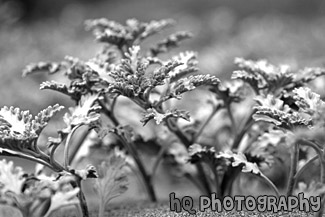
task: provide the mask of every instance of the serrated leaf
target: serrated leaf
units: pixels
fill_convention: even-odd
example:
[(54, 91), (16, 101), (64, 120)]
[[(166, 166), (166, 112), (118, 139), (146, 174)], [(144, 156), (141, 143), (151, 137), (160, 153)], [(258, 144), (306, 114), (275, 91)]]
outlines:
[(28, 112), (30, 111), (22, 111), (18, 108), (10, 107), (9, 108), (5, 106), (5, 107), (1, 108), (0, 111), (0, 128), (1, 130), (0, 135), (3, 137), (11, 137), (19, 139), (22, 138), (28, 138), (28, 136), (35, 136), (35, 132), (31, 130), (33, 129), (31, 127), (32, 115)]
[(21, 167), (14, 167), (14, 165), (12, 161), (8, 162), (4, 159), (0, 162), (0, 190), (1, 194), (0, 197), (4, 197), (8, 191), (17, 195), (21, 193), (23, 185), (25, 181), (25, 178), (23, 177), (24, 173)]
[(77, 194), (79, 193), (80, 189), (78, 188), (74, 188), (74, 189), (67, 191), (57, 191), (51, 198), (51, 202), (50, 206), (47, 211), (45, 215), (45, 217), (50, 216), (51, 213), (63, 207), (70, 205), (75, 205), (79, 204), (79, 199), (78, 201)]
[(232, 80), (234, 81), (220, 83), (211, 87), (209, 90), (214, 93), (216, 93), (216, 96), (217, 98), (222, 100), (225, 106), (226, 105), (231, 105), (229, 104), (233, 102), (237, 103), (244, 99), (242, 92), (244, 88), (244, 85), (242, 81), (236, 80)]
[(95, 181), (94, 185), (94, 189), (99, 197), (100, 203), (100, 207), (107, 207), (109, 202), (116, 197), (122, 194), (127, 190), (128, 182), (127, 176), (124, 169), (126, 164), (124, 159), (115, 155), (116, 154), (112, 154), (108, 157), (107, 161), (103, 161), (98, 167), (98, 177)]
[(234, 71), (232, 74), (231, 79), (239, 79), (249, 84), (255, 92), (255, 93), (259, 94), (261, 88), (262, 90), (265, 86), (261, 77), (254, 74), (251, 74), (245, 71), (241, 71), (237, 70), (239, 71)]
[(296, 76), (294, 82), (294, 86), (293, 84), (292, 88), (297, 88), (303, 86), (321, 76), (325, 75), (325, 69), (323, 68), (306, 68), (301, 70), (296, 74)]
[(263, 121), (275, 124), (277, 126), (282, 127), (289, 130), (296, 127), (303, 127), (301, 126), (309, 127), (312, 125), (312, 121), (310, 118), (306, 118), (302, 116), (297, 112), (291, 110), (288, 105), (284, 105), (283, 101), (269, 94), (266, 98), (259, 96), (255, 98), (259, 105), (254, 107), (255, 113), (253, 117), (255, 121)]
[(257, 94), (263, 93), (266, 94), (273, 94), (277, 95), (284, 89), (288, 86), (291, 86), (294, 82), (294, 75), (291, 71), (290, 67), (285, 65), (275, 66), (269, 63), (265, 60), (254, 61), (250, 60), (246, 60), (242, 58), (236, 58), (235, 62), (242, 70), (233, 72), (233, 78), (243, 79), (242, 80), (250, 84)]
[(324, 101), (320, 99), (320, 95), (313, 92), (308, 88), (306, 87), (301, 87), (293, 90), (294, 95), (295, 94), (293, 97), (296, 101), (295, 103), (298, 107), (299, 105), (299, 110), (308, 114), (312, 115), (320, 110), (325, 106), (325, 102)]
[(119, 23), (102, 18), (95, 20), (89, 20), (85, 21), (87, 30), (92, 30), (95, 36), (97, 41), (102, 42), (108, 43), (116, 46), (120, 48), (124, 46), (130, 47), (129, 46), (134, 43), (138, 43), (142, 41), (148, 37), (159, 32), (163, 29), (173, 24), (173, 20), (168, 20), (152, 21), (148, 23), (140, 22), (135, 19), (130, 19), (126, 21), (126, 26)]
[(154, 119), (156, 123), (156, 124), (160, 125), (159, 124), (171, 117), (178, 118), (182, 118), (188, 121), (189, 121), (190, 117), (188, 112), (175, 109), (170, 111), (167, 110), (165, 113), (160, 113), (158, 112), (154, 109), (149, 109), (149, 111), (145, 114), (143, 119), (141, 121), (145, 126), (150, 120)]
[(197, 66), (198, 64), (197, 57), (197, 53), (190, 51), (185, 51), (187, 52), (183, 52), (178, 55), (173, 57), (172, 60), (180, 64), (180, 65), (175, 68), (172, 70), (171, 70), (169, 74), (170, 80), (172, 82), (178, 81), (181, 78), (189, 74), (197, 71), (198, 70)]
[(48, 62), (40, 62), (38, 63), (32, 63), (26, 66), (24, 70), (23, 71), (23, 77), (27, 76), (28, 75), (34, 73), (32, 72), (43, 71), (49, 71), (50, 74), (56, 73), (62, 69), (63, 65), (60, 64), (62, 63)]
[(64, 107), (59, 105), (60, 104), (57, 104), (53, 106), (49, 106), (45, 109), (39, 112), (32, 121), (32, 127), (38, 135), (44, 128), (45, 128), (50, 120), (57, 112), (61, 111)]
[(238, 152), (240, 153), (236, 154), (230, 151), (225, 151), (227, 152), (220, 153), (215, 157), (220, 158), (228, 159), (231, 163), (232, 167), (236, 167), (240, 166), (242, 167), (241, 171), (245, 173), (252, 173), (258, 175), (262, 174), (261, 173), (256, 163), (248, 162), (246, 156), (242, 153)]
[(40, 84), (40, 89), (43, 90), (53, 90), (69, 96), (73, 99), (76, 100), (78, 99), (78, 94), (75, 89), (71, 88), (68, 88), (67, 85), (60, 83), (59, 83), (55, 81), (46, 81)]
[(63, 108), (58, 105), (50, 106), (39, 113), (38, 115), (33, 118), (29, 111), (22, 111), (18, 108), (10, 107), (4, 107), (0, 109), (0, 147), (6, 149), (23, 153), (29, 155), (38, 156), (39, 150), (36, 143), (39, 136), (42, 130), (47, 124), (51, 117), (57, 112)]
[(189, 162), (193, 163), (200, 162), (204, 162), (214, 164), (212, 165), (216, 166), (221, 163), (216, 157), (216, 152), (214, 147), (210, 147), (204, 146), (204, 147), (199, 144), (194, 144), (190, 146), (188, 150), (189, 154)]
[(97, 112), (102, 108), (99, 106), (94, 105), (95, 101), (98, 99), (98, 95), (84, 95), (86, 96), (82, 96), (82, 97), (78, 105), (78, 106), (69, 109), (71, 113), (66, 113), (64, 117), (64, 120), (67, 125), (69, 129), (74, 127), (75, 126), (80, 125), (84, 125), (82, 124), (88, 125), (95, 122), (99, 120), (100, 116), (101, 115)]
[(312, 120), (310, 119), (306, 119), (302, 117), (297, 113), (289, 113), (281, 111), (268, 108), (266, 108), (258, 107), (253, 117), (255, 121), (263, 121), (275, 124), (276, 126), (284, 128), (290, 130), (297, 127), (311, 127), (312, 125)]
[(169, 50), (173, 48), (178, 47), (181, 41), (192, 37), (192, 34), (191, 34), (187, 32), (178, 32), (176, 33), (171, 35), (162, 41), (157, 43), (155, 46), (150, 49), (150, 52), (152, 56), (156, 56), (162, 53), (168, 52)]
[(170, 94), (172, 96), (178, 96), (186, 92), (191, 91), (195, 89), (200, 86), (207, 85), (205, 86), (211, 85), (215, 85), (219, 83), (220, 81), (219, 79), (214, 76), (208, 74), (206, 75), (199, 75), (189, 76), (189, 77), (178, 80), (173, 87)]

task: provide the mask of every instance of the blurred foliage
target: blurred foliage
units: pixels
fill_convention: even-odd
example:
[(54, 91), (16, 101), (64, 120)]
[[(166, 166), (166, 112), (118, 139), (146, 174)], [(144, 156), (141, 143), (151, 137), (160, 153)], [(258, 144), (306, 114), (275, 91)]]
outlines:
[[(197, 50), (199, 54), (199, 67), (203, 73), (218, 74), (220, 78), (229, 77), (233, 67), (233, 61), (235, 57), (239, 57), (254, 59), (267, 59), (274, 63), (284, 63), (297, 68), (303, 66), (319, 66), (323, 65), (324, 33), (325, 17), (321, 14), (325, 8), (323, 2), (314, 0), (306, 2), (290, 1), (263, 1), (249, 0), (239, 4), (235, 1), (192, 1), (154, 1), (142, 0), (135, 3), (131, 1), (79, 1), (75, 0), (65, 1), (33, 0), (10, 1), (0, 0), (0, 68), (2, 75), (0, 92), (1, 100), (0, 106), (7, 105), (19, 106), (24, 109), (35, 109), (35, 112), (46, 105), (56, 103), (60, 100), (56, 94), (49, 95), (38, 91), (38, 84), (47, 78), (38, 76), (21, 80), (21, 69), (28, 63), (43, 60), (55, 61), (67, 55), (76, 56), (86, 59), (94, 55), (97, 49), (88, 33), (83, 30), (83, 20), (95, 17), (107, 17), (118, 21), (133, 17), (145, 21), (152, 19), (171, 18), (177, 20), (179, 30), (189, 29), (195, 37), (185, 44), (186, 49)], [(24, 94), (28, 88), (29, 94)]]

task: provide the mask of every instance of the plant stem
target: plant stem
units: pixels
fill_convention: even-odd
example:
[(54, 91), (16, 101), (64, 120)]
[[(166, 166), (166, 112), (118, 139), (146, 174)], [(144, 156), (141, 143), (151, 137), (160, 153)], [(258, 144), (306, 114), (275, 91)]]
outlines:
[(99, 205), (99, 210), (98, 217), (104, 217), (105, 213), (105, 205)]
[[(191, 142), (179, 128), (175, 125), (173, 126), (170, 119), (166, 119), (168, 120), (166, 121), (168, 129), (176, 135), (185, 147), (186, 148), (188, 149), (192, 144)], [(204, 169), (201, 163), (197, 163), (196, 165), (195, 163), (198, 172), (199, 174), (199, 178), (204, 187), (205, 191), (206, 194), (209, 195), (212, 193), (210, 186), (208, 182), (206, 174), (205, 175)]]
[[(102, 112), (111, 120), (114, 126), (118, 126), (119, 124), (118, 120), (116, 119), (115, 114), (114, 116), (112, 111), (113, 109), (112, 107), (110, 111), (103, 102), (99, 100), (99, 104), (100, 104), (102, 108)], [(115, 102), (115, 101), (113, 101), (114, 103), (111, 105), (115, 106)]]
[(215, 186), (217, 197), (217, 198), (222, 199), (222, 197), (221, 186), (220, 186), (218, 173), (216, 169), (213, 164), (209, 164), (212, 171), (214, 175)]
[(80, 176), (74, 175), (75, 177), (75, 183), (73, 183), (73, 187), (77, 187), (79, 188), (79, 192), (77, 196), (79, 200), (81, 209), (82, 211), (82, 216), (85, 217), (89, 217), (89, 213), (86, 199), (84, 194), (82, 190), (81, 181), (82, 180)]
[(237, 134), (232, 146), (232, 150), (237, 150), (239, 146), (241, 141), (242, 141), (242, 139), (246, 133), (254, 123), (253, 117), (252, 116), (254, 112), (252, 112), (248, 117), (248, 118), (239, 134)]
[(69, 157), (69, 148), (72, 136), (74, 133), (81, 125), (76, 125), (78, 126), (74, 126), (71, 131), (68, 135), (65, 143), (64, 152), (64, 163), (63, 165), (66, 170), (70, 169), (69, 168), (69, 164), (70, 160)]
[(271, 189), (275, 192), (276, 196), (279, 197), (280, 195), (280, 194), (277, 188), (271, 180), (263, 174), (260, 174), (260, 176), (265, 182), (265, 183), (269, 185)]
[(2, 150), (1, 155), (4, 156), (8, 156), (20, 158), (29, 160), (34, 162), (39, 163), (47, 167), (56, 172), (59, 172), (63, 170), (63, 168), (59, 168), (55, 167), (48, 162), (42, 160), (28, 155), (26, 155), (22, 153), (16, 152), (9, 150)]
[(158, 154), (158, 155), (153, 165), (151, 175), (152, 179), (154, 177), (159, 165), (159, 164), (161, 161), (167, 148), (167, 146), (163, 146), (165, 147), (162, 147)]
[(84, 133), (81, 134), (81, 138), (79, 140), (77, 144), (72, 150), (69, 157), (69, 163), (70, 165), (73, 161), (79, 150), (86, 139), (89, 135), (91, 131), (88, 127), (87, 128), (84, 132)]
[(236, 137), (237, 133), (237, 129), (235, 120), (233, 114), (231, 110), (230, 104), (227, 104), (226, 107), (229, 117), (230, 120), (232, 125), (231, 127), (233, 135), (235, 135)]
[(191, 174), (187, 173), (186, 172), (184, 176), (196, 186), (199, 191), (203, 192), (206, 190), (202, 187), (201, 183), (198, 182)]
[(299, 178), (303, 173), (315, 160), (319, 159), (319, 157), (320, 156), (316, 155), (315, 156), (308, 160), (297, 172), (294, 178), (295, 180), (294, 187), (295, 187)]
[(192, 143), (198, 142), (197, 141), (199, 137), (202, 133), (206, 127), (212, 119), (217, 112), (219, 111), (220, 107), (215, 107), (209, 116), (206, 120), (202, 125), (201, 127), (194, 136), (192, 140)]
[(294, 146), (293, 152), (291, 158), (291, 165), (289, 178), (288, 182), (287, 193), (287, 197), (292, 195), (294, 187), (295, 181), (295, 176), (297, 172), (297, 165), (299, 158), (299, 145), (297, 142)]
[[(124, 146), (129, 152), (135, 161), (139, 170), (145, 185), (149, 198), (152, 202), (156, 202), (157, 198), (152, 184), (152, 176), (148, 175), (140, 158), (137, 151), (134, 147), (134, 143), (132, 141), (129, 145), (129, 143), (123, 136), (117, 135), (120, 139)], [(102, 106), (102, 110), (105, 115), (111, 120), (114, 126), (116, 126), (120, 125), (119, 121), (116, 118), (113, 112), (116, 104), (116, 98), (114, 98), (110, 110), (105, 106), (103, 102), (100, 101), (100, 105)]]
[[(325, 158), (325, 153), (323, 150), (323, 154), (320, 160), (321, 164), (321, 183), (324, 184), (325, 184), (325, 163), (324, 156)], [(319, 196), (321, 197), (321, 205), (320, 210), (316, 213), (316, 217), (322, 217), (323, 215), (324, 208), (325, 202), (325, 194), (323, 193), (322, 192)]]
[[(320, 180), (322, 184), (325, 184), (325, 159), (324, 161), (325, 154), (324, 150), (319, 147), (318, 146), (318, 145), (311, 141), (303, 139), (299, 139), (301, 140), (298, 140), (301, 145), (305, 145), (311, 147), (317, 152), (318, 156), (320, 159), (321, 170), (320, 173)], [(321, 198), (321, 205), (320, 210), (314, 215), (317, 217), (322, 217), (324, 206), (325, 200), (324, 195), (323, 193), (319, 195)]]
[[(322, 155), (320, 160), (321, 164), (321, 174), (320, 179), (321, 177), (321, 183), (324, 184), (325, 184), (325, 152), (323, 149), (323, 155)], [(323, 193), (322, 192), (319, 196), (321, 197), (321, 204), (320, 209), (316, 214), (317, 217), (319, 217), (323, 216), (325, 201), (325, 194)]]
[(134, 147), (134, 143), (132, 142), (127, 141), (123, 136), (118, 135), (123, 144), (128, 150), (133, 157), (143, 178), (149, 197), (152, 202), (157, 202), (156, 194), (155, 193), (153, 188), (151, 176), (147, 174), (147, 173), (141, 160), (138, 154), (136, 149)]

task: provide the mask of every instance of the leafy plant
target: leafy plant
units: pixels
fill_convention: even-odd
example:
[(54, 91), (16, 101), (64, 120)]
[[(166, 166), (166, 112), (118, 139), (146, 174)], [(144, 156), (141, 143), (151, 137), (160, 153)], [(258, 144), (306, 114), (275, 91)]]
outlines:
[(24, 173), (20, 167), (14, 167), (12, 162), (6, 162), (6, 160), (0, 161), (1, 167), (0, 175), (1, 191), (1, 203), (12, 205), (20, 210), (24, 217), (34, 216), (37, 217), (49, 216), (54, 211), (63, 207), (73, 205), (78, 205), (78, 199), (76, 197), (80, 190), (79, 188), (73, 188), (69, 183), (74, 182), (74, 177), (69, 175), (65, 175), (58, 180), (55, 176), (50, 177), (45, 175), (41, 170), (37, 171), (37, 174), (28, 175)]
[[(42, 63), (28, 65), (22, 74), (27, 75), (38, 70), (47, 70), (52, 74), (63, 70), (70, 81), (70, 86), (52, 81), (41, 84), (41, 89), (51, 89), (67, 95), (77, 102), (85, 95), (96, 95), (100, 106), (101, 113), (110, 119), (110, 125), (107, 130), (96, 127), (97, 131), (103, 136), (102, 132), (114, 132), (117, 137), (135, 161), (142, 177), (151, 200), (156, 202), (156, 197), (153, 187), (151, 174), (155, 173), (157, 166), (153, 166), (153, 171), (149, 174), (145, 168), (136, 148), (137, 143), (145, 141), (140, 135), (136, 135), (130, 127), (122, 126), (115, 116), (114, 111), (117, 100), (123, 96), (129, 99), (144, 110), (144, 116), (141, 122), (145, 125), (153, 118), (157, 124), (166, 123), (171, 132), (183, 140), (185, 147), (190, 147), (190, 142), (185, 134), (177, 127), (176, 122), (178, 118), (189, 120), (188, 112), (174, 108), (165, 108), (165, 104), (172, 99), (180, 99), (183, 94), (198, 87), (217, 84), (219, 81), (216, 77), (208, 75), (187, 75), (197, 71), (197, 61), (195, 52), (184, 52), (167, 60), (160, 59), (158, 55), (165, 52), (178, 45), (181, 40), (189, 38), (190, 34), (183, 32), (176, 33), (155, 45), (147, 51), (141, 51), (140, 45), (142, 41), (174, 23), (170, 20), (153, 21), (146, 24), (133, 19), (127, 21), (125, 26), (116, 22), (103, 19), (85, 21), (87, 29), (92, 30), (97, 41), (104, 43), (103, 50), (94, 58), (87, 61), (83, 61), (70, 57), (60, 63)], [(163, 147), (154, 165), (158, 165), (165, 152)], [(157, 141), (150, 141), (161, 147)], [(203, 174), (202, 182), (206, 182)], [(207, 183), (205, 184), (208, 191)]]
[[(57, 105), (48, 107), (33, 118), (28, 112), (23, 112), (18, 109), (5, 107), (0, 110), (0, 144), (2, 155), (14, 156), (28, 159), (44, 165), (64, 176), (68, 174), (73, 177), (72, 186), (79, 190), (78, 195), (84, 216), (88, 216), (87, 206), (80, 184), (82, 179), (97, 177), (95, 169), (90, 167), (80, 171), (71, 168), (71, 163), (90, 132), (96, 132), (99, 140), (97, 148), (104, 149), (106, 135), (114, 138), (108, 148), (120, 147), (132, 158), (136, 170), (141, 176), (150, 200), (157, 201), (154, 186), (154, 176), (161, 161), (172, 153), (171, 146), (162, 144), (166, 137), (175, 136), (174, 143), (181, 144), (187, 151), (188, 162), (195, 165), (195, 171), (186, 170), (184, 163), (174, 158), (174, 165), (184, 169), (180, 173), (191, 180), (207, 196), (215, 190), (219, 198), (232, 194), (234, 184), (241, 172), (250, 173), (262, 179), (279, 197), (280, 191), (267, 174), (277, 160), (281, 158), (275, 151), (282, 146), (291, 159), (286, 195), (292, 195), (300, 176), (315, 160), (319, 159), (321, 168), (320, 180), (319, 184), (309, 183), (310, 191), (317, 191), (324, 198), (325, 170), (324, 149), (315, 138), (316, 134), (324, 129), (324, 116), (325, 104), (320, 96), (307, 87), (308, 83), (325, 74), (325, 70), (321, 68), (310, 68), (294, 71), (288, 66), (275, 66), (264, 60), (253, 61), (240, 58), (234, 60), (239, 69), (233, 72), (230, 81), (220, 81), (217, 77), (207, 74), (198, 74), (197, 53), (190, 51), (182, 52), (177, 55), (163, 58), (161, 54), (165, 54), (179, 45), (182, 40), (190, 38), (191, 34), (182, 31), (173, 34), (145, 50), (143, 45), (146, 39), (155, 35), (173, 24), (172, 20), (141, 22), (135, 19), (131, 19), (122, 24), (102, 18), (86, 21), (86, 28), (94, 34), (96, 41), (104, 44), (102, 49), (93, 59), (83, 60), (68, 56), (61, 62), (43, 62), (28, 64), (23, 73), (24, 77), (36, 71), (47, 71), (51, 74), (62, 72), (69, 80), (68, 84), (51, 81), (45, 81), (40, 85), (40, 89), (54, 90), (71, 98), (76, 103), (63, 118), (66, 127), (58, 131), (58, 138), (48, 138), (47, 151), (42, 151), (38, 142), (40, 134), (53, 115), (63, 108)], [(100, 197), (100, 216), (104, 215), (104, 208), (110, 200), (126, 190), (126, 177), (124, 173), (120, 173), (125, 163), (123, 159), (115, 156), (107, 156), (107, 160), (99, 166), (99, 177), (95, 185)], [(146, 140), (134, 129), (129, 125), (122, 124), (116, 114), (120, 102), (126, 99), (139, 107), (143, 116), (139, 121), (144, 125), (154, 122), (158, 129), (168, 130), (165, 137), (156, 134), (156, 138)], [(201, 107), (211, 109), (204, 121), (191, 116), (186, 110), (178, 108), (174, 102), (181, 99), (186, 94), (199, 88), (204, 89), (204, 94), (211, 96)], [(147, 149), (153, 146), (158, 148), (152, 169), (145, 165), (139, 148), (142, 144)], [(88, 131), (71, 152), (71, 140), (78, 128), (87, 126)], [(302, 167), (298, 168), (299, 158), (303, 148), (308, 150), (313, 149), (316, 155), (308, 160)], [(64, 146), (64, 161), (60, 164), (55, 157), (55, 152), (59, 146)], [(217, 126), (211, 132), (209, 128), (212, 124)], [(214, 138), (206, 143), (207, 137)], [(321, 216), (322, 209), (317, 215)], [(23, 181), (16, 180), (18, 184)]]
[[(1, 154), (5, 156), (12, 156), (27, 159), (46, 166), (58, 173), (63, 175), (66, 173), (71, 175), (75, 178), (71, 183), (74, 187), (79, 189), (77, 193), (83, 210), (84, 216), (88, 216), (88, 211), (85, 199), (81, 189), (80, 181), (84, 179), (97, 177), (94, 167), (89, 167), (84, 170), (75, 170), (70, 168), (67, 157), (62, 165), (55, 159), (55, 152), (58, 146), (65, 142), (65, 156), (67, 156), (71, 137), (76, 128), (81, 124), (84, 124), (91, 116), (88, 110), (84, 112), (81, 112), (77, 109), (72, 111), (78, 114), (76, 115), (65, 114), (65, 121), (68, 126), (64, 129), (59, 131), (59, 139), (48, 138), (48, 149), (46, 152), (42, 151), (38, 142), (38, 139), (42, 131), (47, 125), (53, 115), (61, 110), (64, 107), (57, 105), (54, 106), (50, 106), (40, 112), (34, 117), (27, 111), (22, 111), (18, 108), (10, 107), (11, 108), (5, 107), (0, 109), (1, 131), (0, 145), (1, 149)], [(31, 194), (35, 194), (37, 195), (41, 189), (36, 189), (31, 190)], [(3, 179), (5, 188), (11, 183)], [(30, 216), (29, 210), (24, 212), (26, 216)], [(18, 184), (24, 181), (14, 180)], [(28, 195), (32, 199), (34, 195)], [(15, 189), (19, 191), (20, 187)], [(34, 202), (33, 199), (29, 202)], [(91, 105), (94, 102), (90, 102)], [(96, 119), (88, 121), (90, 122)], [(60, 195), (56, 195), (57, 198)], [(46, 213), (44, 211), (42, 215)]]
[(122, 194), (127, 190), (127, 186), (128, 182), (125, 169), (126, 164), (125, 160), (121, 157), (116, 155), (115, 152), (108, 157), (107, 161), (103, 161), (98, 168), (98, 178), (96, 180), (94, 188), (100, 199), (99, 208), (99, 212), (98, 217), (104, 217), (104, 213), (105, 209), (110, 201), (116, 197)]

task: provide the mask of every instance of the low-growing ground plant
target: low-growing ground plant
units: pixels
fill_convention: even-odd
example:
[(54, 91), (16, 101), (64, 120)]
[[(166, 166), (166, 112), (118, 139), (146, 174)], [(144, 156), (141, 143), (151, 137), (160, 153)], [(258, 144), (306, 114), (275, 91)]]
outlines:
[[(324, 205), (325, 163), (324, 140), (323, 136), (325, 103), (318, 94), (311, 90), (313, 82), (325, 73), (325, 68), (307, 68), (300, 70), (294, 70), (287, 66), (275, 66), (264, 60), (253, 61), (238, 58), (234, 61), (239, 69), (232, 73), (231, 81), (220, 81), (216, 76), (198, 73), (197, 53), (190, 51), (182, 52), (177, 55), (169, 57), (168, 52), (179, 45), (182, 40), (190, 38), (191, 34), (184, 32), (177, 32), (152, 46), (144, 46), (145, 41), (175, 23), (171, 20), (153, 21), (146, 23), (133, 19), (127, 20), (125, 25), (105, 19), (86, 20), (86, 28), (92, 31), (97, 41), (103, 44), (102, 50), (91, 60), (80, 60), (74, 57), (67, 57), (61, 62), (41, 62), (28, 65), (22, 74), (25, 76), (36, 71), (47, 71), (51, 74), (63, 72), (68, 80), (68, 84), (51, 81), (44, 81), (39, 88), (57, 91), (71, 98), (76, 104), (63, 117), (66, 127), (58, 131), (58, 138), (49, 138), (44, 151), (44, 144), (39, 144), (38, 138), (52, 116), (63, 108), (59, 105), (51, 106), (33, 117), (27, 112), (22, 112), (17, 108), (5, 107), (0, 110), (1, 155), (24, 158), (46, 166), (53, 170), (57, 175), (54, 182), (41, 189), (37, 183), (43, 181), (38, 171), (31, 175), (25, 175), (19, 170), (13, 170), (11, 164), (3, 163), (10, 173), (0, 172), (1, 196), (4, 203), (12, 204), (20, 209), (25, 216), (41, 216), (57, 209), (59, 205), (53, 206), (57, 193), (68, 200), (77, 195), (83, 216), (89, 216), (86, 202), (81, 186), (81, 180), (88, 178), (98, 178), (95, 187), (100, 199), (100, 207), (99, 216), (103, 216), (108, 202), (125, 191), (127, 187), (127, 178), (122, 169), (127, 165), (139, 174), (151, 201), (157, 202), (154, 177), (161, 161), (169, 159), (179, 175), (187, 178), (205, 195), (210, 196), (214, 191), (221, 200), (225, 196), (235, 194), (235, 183), (242, 178), (240, 174), (249, 173), (261, 179), (277, 197), (284, 193), (270, 171), (274, 170), (275, 165), (290, 169), (285, 180), (286, 194), (288, 196), (304, 191), (307, 195), (320, 195), (322, 199), (322, 207), (316, 215), (321, 216)], [(93, 146), (102, 150), (110, 150), (106, 160), (97, 168), (90, 166), (83, 170), (75, 170), (70, 163), (76, 160), (76, 153), (93, 132), (98, 138)], [(116, 114), (120, 107), (132, 103), (136, 105), (142, 110), (143, 118), (138, 120), (144, 125), (154, 122), (158, 130), (166, 130), (165, 134), (156, 133), (155, 138), (145, 139), (141, 133), (142, 128), (135, 129), (129, 124), (123, 124)], [(192, 116), (175, 102), (197, 88), (202, 88), (200, 94), (206, 96), (206, 103), (199, 106), (210, 113), (203, 120)], [(155, 160), (150, 169), (143, 160), (141, 150), (156, 147)], [(312, 179), (299, 183), (307, 169), (315, 164), (318, 159), (319, 171)], [(166, 138), (174, 136), (173, 144), (182, 146), (186, 151), (185, 157), (179, 157), (171, 145), (166, 145)], [(74, 135), (86, 127), (87, 129), (78, 144), (71, 145)], [(55, 152), (60, 146), (64, 147), (64, 158), (62, 163), (56, 159)], [(29, 202), (19, 202), (29, 194), (36, 198)], [(44, 190), (52, 192), (42, 197), (37, 193)], [(121, 151), (126, 157), (116, 156)], [(13, 182), (6, 181), (9, 177), (13, 177)], [(289, 163), (284, 156), (291, 156)], [(132, 163), (127, 163), (126, 158), (131, 159)], [(17, 185), (14, 189), (9, 186), (13, 184)], [(127, 100), (127, 104), (118, 103)]]

